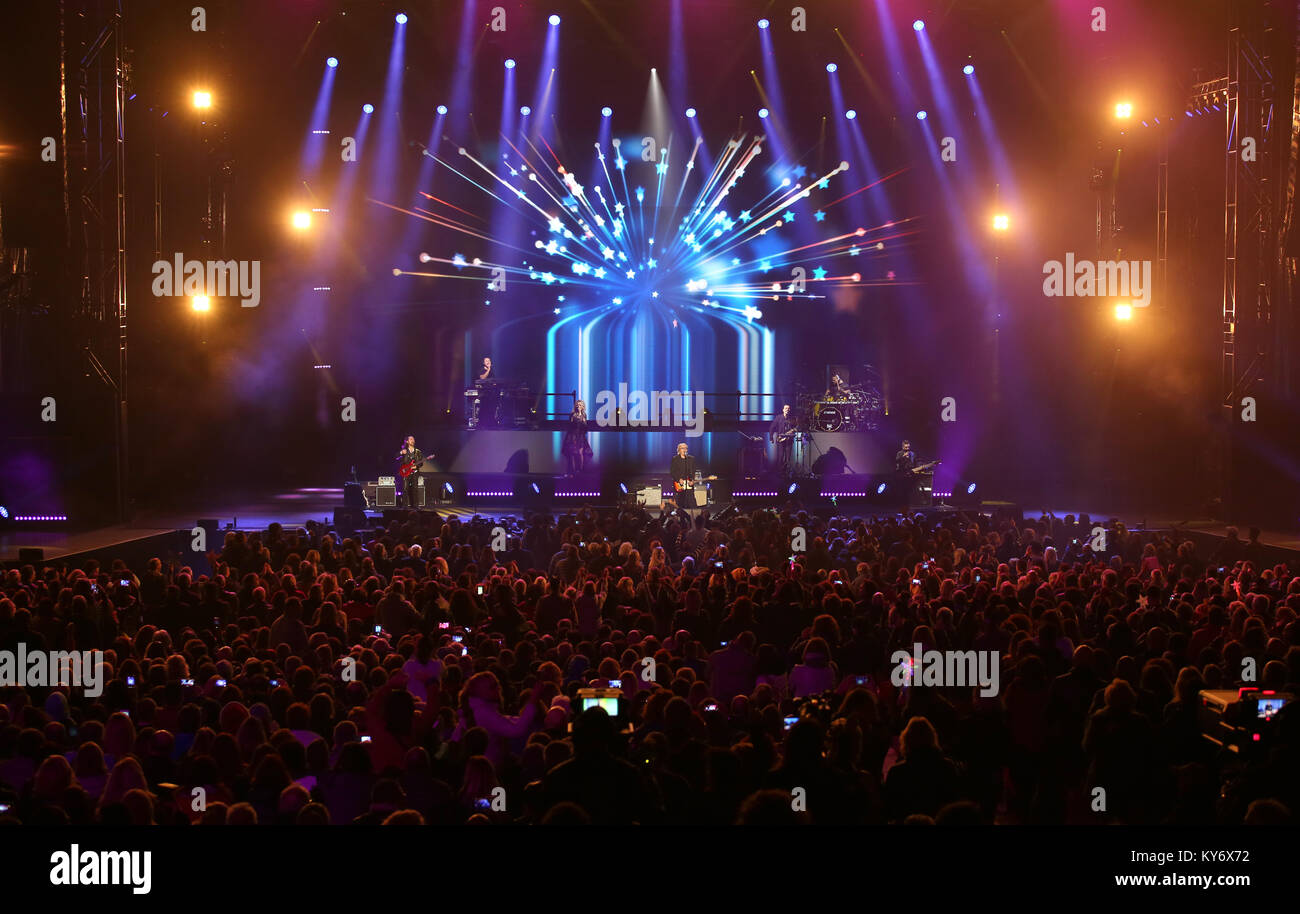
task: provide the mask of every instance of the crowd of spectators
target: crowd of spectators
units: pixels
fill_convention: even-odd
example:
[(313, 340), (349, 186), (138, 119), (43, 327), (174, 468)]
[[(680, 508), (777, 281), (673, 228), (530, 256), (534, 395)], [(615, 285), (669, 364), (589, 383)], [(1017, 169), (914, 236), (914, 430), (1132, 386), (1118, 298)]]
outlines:
[[(583, 508), (572, 515), (465, 519), (415, 511), (362, 535), (341, 537), (324, 526), (226, 532), (221, 549), (200, 557), (155, 557), (143, 567), (45, 564), (0, 571), (0, 651), (104, 651), (105, 690), (93, 699), (75, 687), (0, 687), (0, 821), (40, 824), (665, 824), (1270, 823), (1291, 821), (1300, 801), (1296, 705), (1256, 726), (1245, 746), (1217, 745), (1203, 736), (1199, 692), (1251, 686), (1294, 694), (1300, 681), (1300, 579), (1285, 565), (1265, 567), (1257, 540), (1230, 538), (1212, 554), (1169, 532), (1137, 532), (1087, 518), (966, 513), (871, 518), (816, 514), (791, 505), (716, 517)], [(995, 652), (1000, 658), (999, 692), (899, 683), (891, 656), (918, 643), (926, 650)], [(618, 687), (617, 714), (583, 693)]]

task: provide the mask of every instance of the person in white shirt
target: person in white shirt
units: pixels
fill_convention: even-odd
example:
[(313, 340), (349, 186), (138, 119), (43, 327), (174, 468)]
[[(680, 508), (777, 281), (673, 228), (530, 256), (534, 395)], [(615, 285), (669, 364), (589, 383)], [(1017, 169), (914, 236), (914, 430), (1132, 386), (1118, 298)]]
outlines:
[(403, 665), (401, 669), (409, 677), (405, 688), (420, 702), (427, 702), (428, 683), (439, 683), (444, 669), (442, 661), (435, 657), (433, 640), (426, 635), (421, 637), (413, 654)]

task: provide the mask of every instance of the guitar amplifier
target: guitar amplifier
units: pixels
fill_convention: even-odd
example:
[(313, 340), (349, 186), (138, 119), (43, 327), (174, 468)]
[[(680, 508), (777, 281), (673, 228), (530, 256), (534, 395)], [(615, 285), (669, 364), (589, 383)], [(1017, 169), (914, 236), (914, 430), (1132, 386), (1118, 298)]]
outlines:
[(396, 507), (396, 487), (391, 481), (387, 482), (382, 481), (367, 483), (364, 488), (368, 504), (379, 508), (388, 507)]
[(415, 474), (408, 478), (407, 484), (412, 486), (415, 496), (415, 505), (420, 508), (426, 507), (426, 494), (427, 488), (421, 474)]
[(656, 485), (644, 487), (636, 491), (636, 499), (638, 505), (650, 507), (660, 507), (662, 504), (662, 490), (660, 485)]

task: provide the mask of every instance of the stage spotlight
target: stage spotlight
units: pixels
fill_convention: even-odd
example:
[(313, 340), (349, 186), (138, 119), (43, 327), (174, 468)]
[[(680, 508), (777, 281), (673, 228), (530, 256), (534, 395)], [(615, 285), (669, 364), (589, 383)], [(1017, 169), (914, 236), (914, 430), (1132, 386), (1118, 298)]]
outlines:
[(966, 495), (972, 495), (976, 492), (977, 484), (973, 482), (968, 484), (966, 491)]
[(761, 29), (767, 29), (769, 26), (769, 20), (765, 18), (758, 20), (758, 27)]
[(304, 210), (297, 210), (292, 213), (291, 220), (292, 227), (296, 230), (302, 231), (310, 228), (312, 223), (312, 216), (310, 211)]
[(846, 111), (845, 116), (847, 119), (852, 120), (856, 119), (857, 113), (855, 109), (850, 109)]
[(549, 24), (553, 26), (560, 24), (561, 19), (559, 15), (555, 14), (551, 14), (548, 19)]
[(374, 110), (374, 106), (369, 103), (363, 104), (363, 113), (368, 114), (366, 115), (372, 114)]
[(762, 119), (766, 119), (769, 115), (769, 110), (765, 107), (758, 110), (758, 116)]
[(826, 68), (827, 72), (831, 73), (835, 73), (837, 70), (837, 64), (833, 63), (827, 63)]
[(205, 295), (197, 295), (191, 297), (191, 306), (193, 311), (198, 312), (209, 312), (211, 309), (211, 301), (209, 297)]
[(917, 19), (912, 23), (914, 31), (921, 31), (925, 28), (925, 24), (923, 20)]
[(1114, 113), (1115, 119), (1126, 120), (1132, 116), (1132, 104), (1127, 102), (1120, 102), (1115, 105)]
[(516, 65), (514, 58), (510, 58), (505, 61), (505, 67), (508, 69), (514, 69)]
[(929, 114), (924, 110), (920, 110), (916, 112), (916, 118), (919, 120), (925, 120)]
[(968, 64), (963, 67), (962, 72), (966, 75), (971, 75), (974, 73), (974, 69), (973, 65)]
[(606, 106), (601, 109), (602, 116), (607, 118), (612, 116), (612, 107)]
[(453, 485), (450, 481), (443, 482), (443, 491), (449, 496), (455, 496), (455, 489)]
[(439, 105), (436, 110), (438, 114), (442, 115), (446, 114), (448, 110), (445, 105)]
[(882, 482), (877, 486), (876, 491), (876, 495), (883, 495), (887, 488), (887, 483)]
[(1001, 232), (1005, 232), (1009, 230), (1009, 216), (1005, 213), (996, 213), (992, 218), (992, 226), (995, 231)]
[(193, 92), (192, 101), (193, 106), (198, 109), (207, 109), (212, 107), (212, 96), (210, 91), (202, 90), (197, 90)]
[(625, 495), (629, 494), (629, 490), (627, 484), (621, 481), (618, 485), (621, 494)]
[(406, 24), (408, 20), (408, 16), (404, 13), (399, 13), (395, 16), (395, 20), (397, 24), (402, 25)]
[(793, 482), (789, 484), (787, 491), (787, 495), (793, 495), (798, 488), (798, 482)]
[(540, 494), (540, 489), (538, 483), (534, 482), (529, 484), (534, 494)]
[(520, 115), (527, 116), (531, 114), (531, 110), (530, 106), (525, 105), (520, 107)]
[(332, 68), (336, 68), (338, 65), (338, 58), (331, 56), (326, 61), (328, 67)]
[(1119, 321), (1128, 321), (1132, 319), (1133, 315), (1133, 308), (1131, 304), (1126, 302), (1120, 302), (1115, 305), (1114, 312), (1115, 319)]
[(7, 519), (10, 517), (9, 512), (6, 506), (0, 504), (0, 520)]
[(689, 108), (687, 108), (685, 114), (687, 118), (696, 118), (696, 110), (693, 106)]

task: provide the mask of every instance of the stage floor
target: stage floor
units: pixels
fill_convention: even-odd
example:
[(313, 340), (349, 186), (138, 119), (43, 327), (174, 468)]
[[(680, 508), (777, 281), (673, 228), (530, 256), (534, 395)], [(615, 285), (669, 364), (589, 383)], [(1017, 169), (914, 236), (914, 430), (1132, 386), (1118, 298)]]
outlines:
[[(171, 511), (142, 512), (133, 522), (100, 527), (92, 530), (45, 529), (0, 529), (0, 562), (17, 562), (20, 548), (42, 548), (46, 561), (102, 550), (178, 530), (191, 530), (199, 519), (216, 519), (219, 531), (230, 525), (242, 530), (260, 530), (275, 522), (288, 526), (300, 526), (311, 520), (332, 524), (334, 510), (342, 504), (342, 488), (307, 488), (260, 496), (225, 500), (216, 499), (189, 512)], [(1169, 529), (1176, 524), (1189, 531), (1220, 538), (1226, 535), (1228, 524), (1210, 519), (1190, 520), (1172, 515), (1139, 517), (1119, 516), (1132, 529)], [(466, 518), (478, 515), (491, 518), (536, 514), (537, 508), (505, 504), (471, 505), (436, 505), (428, 509), (444, 515)], [(1296, 531), (1263, 530), (1260, 541), (1267, 545), (1300, 552), (1300, 534)], [(1085, 513), (1095, 520), (1118, 516), (1103, 511), (1051, 508), (1056, 516)], [(1250, 525), (1247, 521), (1235, 524), (1244, 540)], [(873, 509), (865, 505), (860, 509), (844, 508), (847, 513), (867, 513)], [(550, 510), (553, 517), (582, 506), (576, 503), (562, 511)], [(725, 502), (709, 506), (715, 511), (724, 506)], [(1027, 517), (1036, 518), (1038, 513), (1026, 512)]]

